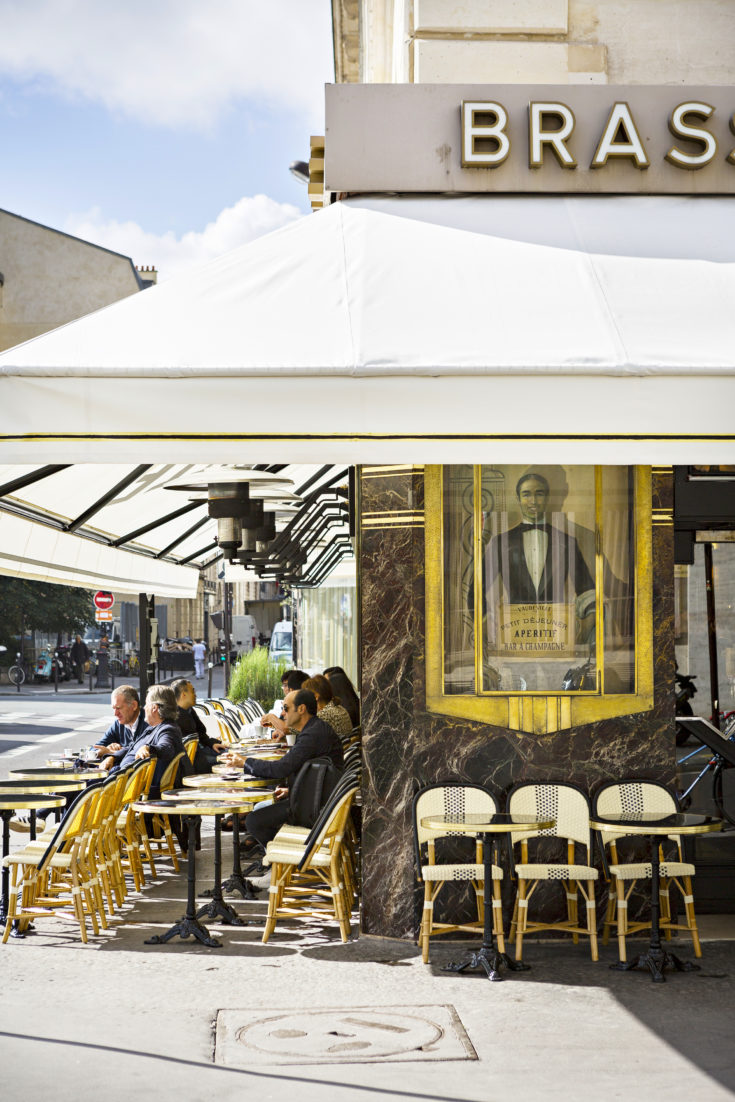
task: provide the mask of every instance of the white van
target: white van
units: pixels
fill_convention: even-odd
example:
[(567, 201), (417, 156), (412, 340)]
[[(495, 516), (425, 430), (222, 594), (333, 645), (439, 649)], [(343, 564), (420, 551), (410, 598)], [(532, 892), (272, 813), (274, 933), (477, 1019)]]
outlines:
[(284, 658), (290, 665), (293, 661), (293, 625), (292, 621), (284, 621), (276, 622), (273, 629), (269, 646), (269, 656), (271, 661), (276, 662)]
[(232, 648), (240, 654), (250, 653), (258, 640), (258, 629), (253, 615), (233, 615), (232, 620), (231, 638)]

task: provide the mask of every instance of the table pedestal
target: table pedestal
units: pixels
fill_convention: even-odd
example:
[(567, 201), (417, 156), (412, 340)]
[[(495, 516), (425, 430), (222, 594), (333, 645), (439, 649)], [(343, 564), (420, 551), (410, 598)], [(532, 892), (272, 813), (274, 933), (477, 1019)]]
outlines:
[(678, 972), (688, 972), (699, 970), (700, 966), (690, 962), (684, 962), (679, 957), (663, 948), (660, 936), (660, 902), (659, 898), (660, 876), (660, 865), (658, 841), (656, 836), (650, 836), (652, 873), (651, 880), (651, 915), (652, 919), (650, 941), (648, 950), (630, 961), (621, 961), (609, 967), (614, 970), (627, 972), (639, 968), (648, 968), (654, 983), (666, 983), (664, 971), (667, 966), (671, 966)]
[[(203, 944), (209, 947), (222, 947), (222, 943), (211, 936), (205, 926), (199, 922), (196, 911), (195, 860), (196, 847), (189, 847), (188, 852), (188, 893), (186, 914), (163, 935), (157, 935), (145, 940), (145, 944), (164, 944), (176, 936), (186, 939), (192, 936)], [(190, 815), (183, 815), (193, 838), (199, 816)]]
[(495, 943), (493, 928), (492, 885), (492, 865), (496, 847), (493, 840), (491, 854), (490, 835), (483, 832), (483, 855), (484, 875), (483, 898), (484, 914), (482, 947), (478, 950), (470, 950), (469, 959), (462, 962), (452, 962), (443, 967), (442, 971), (461, 973), (466, 971), (479, 969), (483, 971), (491, 982), (500, 982), (503, 978), (500, 973), (501, 968), (506, 967), (509, 971), (518, 972), (531, 970), (529, 966), (520, 961), (515, 961), (506, 954), (499, 952)]
[[(238, 891), (244, 900), (255, 900), (259, 891), (250, 880), (245, 878), (242, 871), (240, 853), (239, 814), (233, 814), (233, 866), (231, 876), (221, 884), (221, 891), (233, 892)], [(205, 897), (214, 897), (215, 889), (208, 889), (200, 894)]]
[(249, 925), (246, 921), (239, 917), (234, 908), (223, 899), (221, 879), (221, 822), (222, 816), (215, 816), (214, 878), (214, 887), (200, 894), (211, 897), (211, 901), (200, 908), (196, 915), (197, 920), (204, 917), (214, 918), (219, 916), (226, 925)]
[[(0, 903), (0, 926), (4, 926), (6, 922), (8, 909), (10, 876), (10, 868), (3, 866), (2, 871), (2, 883)], [(10, 847), (10, 820), (13, 814), (13, 810), (2, 810), (0, 813), (2, 816), (2, 854), (3, 858), (8, 855)]]

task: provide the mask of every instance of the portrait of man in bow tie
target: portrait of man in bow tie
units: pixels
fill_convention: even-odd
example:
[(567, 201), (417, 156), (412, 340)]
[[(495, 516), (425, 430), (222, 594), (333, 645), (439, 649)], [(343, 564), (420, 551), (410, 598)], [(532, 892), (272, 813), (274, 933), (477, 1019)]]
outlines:
[(521, 513), (521, 522), (493, 539), (489, 546), (490, 571), (489, 576), (491, 586), (496, 579), (500, 581), (507, 601), (512, 604), (564, 603), (572, 599), (578, 604), (577, 616), (583, 615), (587, 604), (594, 601), (594, 581), (575, 538), (551, 522), (547, 514), (550, 494), (549, 482), (543, 474), (530, 472), (523, 475), (516, 484), (516, 495)]
[[(561, 679), (554, 663), (586, 654), (595, 633), (595, 584), (592, 572), (576, 536), (585, 536), (587, 546), (594, 537), (592, 531), (578, 526), (576, 518), (558, 510), (551, 512), (552, 487), (546, 475), (536, 470), (527, 470), (516, 482), (514, 491), (521, 519), (500, 532), (495, 525), (509, 515), (502, 511), (492, 522), (495, 532), (487, 544), (484, 571), (486, 586), (485, 626), (486, 656), (491, 665), (485, 676), (490, 688), (494, 677), (508, 678), (508, 671), (492, 665), (496, 661), (514, 660), (513, 672), (529, 690), (557, 686)], [(555, 498), (564, 497), (568, 486), (560, 484), (561, 469), (555, 468)]]

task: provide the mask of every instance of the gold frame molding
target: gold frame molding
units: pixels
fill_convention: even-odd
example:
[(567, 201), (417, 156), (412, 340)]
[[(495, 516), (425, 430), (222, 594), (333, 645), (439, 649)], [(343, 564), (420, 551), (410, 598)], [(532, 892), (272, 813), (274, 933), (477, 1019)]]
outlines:
[[(426, 465), (425, 473), (426, 708), (430, 712), (452, 716), (507, 729), (540, 735), (547, 734), (615, 717), (645, 712), (653, 709), (652, 525), (651, 467), (634, 467), (634, 511), (636, 562), (635, 628), (635, 693), (604, 695), (601, 689), (580, 693), (505, 693), (444, 694), (443, 689), (443, 575), (442, 466)], [(596, 558), (598, 593), (602, 567), (602, 555), (599, 549)], [(596, 468), (596, 483), (599, 489), (602, 468)], [(475, 481), (479, 479), (480, 466), (475, 466)], [(598, 635), (603, 620), (598, 614)], [(598, 491), (597, 510), (601, 505)]]

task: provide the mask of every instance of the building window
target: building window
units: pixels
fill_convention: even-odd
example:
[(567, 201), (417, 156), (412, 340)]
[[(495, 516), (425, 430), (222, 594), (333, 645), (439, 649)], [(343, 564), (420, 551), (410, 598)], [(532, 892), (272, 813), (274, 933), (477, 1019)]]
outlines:
[(427, 692), (429, 709), (538, 732), (554, 730), (608, 715), (645, 710), (652, 705), (650, 542), (650, 473), (645, 469), (617, 466), (453, 466), (427, 468)]

